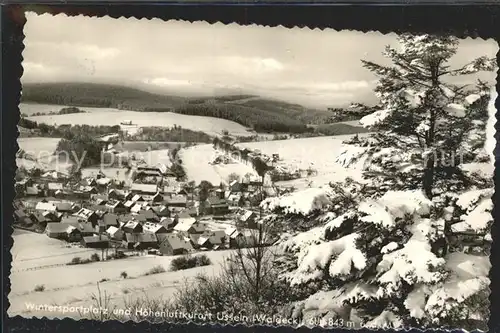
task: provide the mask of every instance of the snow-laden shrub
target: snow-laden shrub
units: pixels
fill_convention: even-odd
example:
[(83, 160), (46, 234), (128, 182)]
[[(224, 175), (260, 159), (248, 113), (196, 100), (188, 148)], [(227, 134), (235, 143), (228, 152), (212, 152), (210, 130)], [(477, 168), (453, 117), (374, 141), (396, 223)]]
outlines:
[[(467, 191), (459, 195), (446, 194), (448, 201), (437, 198), (433, 201), (426, 198), (421, 191), (389, 191), (377, 199), (368, 199), (349, 211), (334, 218), (324, 218), (324, 224), (308, 231), (289, 238), (281, 244), (282, 249), (291, 255), (296, 264), (284, 276), (295, 289), (311, 283), (322, 283), (326, 291), (320, 292), (295, 305), (296, 314), (306, 323), (309, 318), (319, 316), (324, 322), (330, 318), (342, 318), (346, 320), (356, 320), (361, 324), (371, 326), (398, 327), (407, 325), (432, 326), (442, 326), (484, 316), (487, 309), (488, 272), (491, 265), (486, 254), (455, 252), (456, 248), (451, 242), (456, 235), (449, 231), (450, 221), (459, 221), (452, 226), (458, 226), (473, 221), (487, 228), (491, 226), (491, 189)], [(479, 238), (484, 240), (484, 228), (469, 228), (468, 231), (478, 231)], [(445, 246), (448, 251), (442, 252), (439, 248)], [(438, 219), (436, 211), (444, 217)], [(445, 205), (444, 210), (436, 208)], [(477, 307), (471, 304), (478, 302)]]

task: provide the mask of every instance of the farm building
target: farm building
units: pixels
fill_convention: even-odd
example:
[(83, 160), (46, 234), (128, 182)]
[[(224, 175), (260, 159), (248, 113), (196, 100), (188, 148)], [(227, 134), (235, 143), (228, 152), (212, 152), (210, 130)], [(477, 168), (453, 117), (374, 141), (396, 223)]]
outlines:
[(219, 199), (214, 197), (209, 197), (205, 205), (205, 210), (207, 214), (219, 215), (223, 215), (228, 213), (229, 211), (229, 206), (227, 201), (223, 199)]
[(187, 241), (181, 236), (177, 234), (163, 234), (159, 241), (159, 249), (162, 254), (167, 255), (179, 255), (186, 254), (192, 251), (192, 247), (191, 243)]
[(156, 235), (153, 233), (142, 233), (136, 234), (126, 233), (125, 238), (123, 242), (125, 247), (129, 249), (137, 249), (158, 248), (158, 241)]
[(36, 186), (30, 186), (32, 187), (27, 187), (24, 193), (24, 195), (34, 197), (42, 196), (43, 195), (43, 191), (42, 191)]
[[(145, 184), (133, 183), (130, 189), (132, 193), (137, 194), (146, 194), (153, 195), (157, 193), (158, 192), (157, 185), (153, 184)], [(134, 199), (133, 199), (133, 201), (139, 201)]]
[(51, 211), (44, 211), (42, 214), (42, 215), (47, 221), (56, 222), (60, 222), (63, 215), (62, 213), (59, 213)]
[(96, 236), (88, 236), (82, 237), (81, 244), (89, 248), (108, 248), (109, 246), (109, 237), (106, 235), (98, 235)]
[(79, 241), (82, 236), (81, 232), (78, 228), (71, 224), (65, 223), (47, 223), (45, 231), (48, 237), (62, 240), (73, 241)]
[(166, 205), (169, 207), (186, 207), (187, 205), (187, 196), (183, 195), (175, 195), (169, 198), (166, 198)]

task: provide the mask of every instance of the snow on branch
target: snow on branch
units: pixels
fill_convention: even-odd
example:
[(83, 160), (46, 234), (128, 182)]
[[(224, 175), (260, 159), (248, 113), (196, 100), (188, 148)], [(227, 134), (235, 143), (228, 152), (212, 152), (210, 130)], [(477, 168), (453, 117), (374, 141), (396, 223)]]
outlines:
[(481, 71), (491, 71), (495, 70), (496, 66), (496, 58), (490, 58), (483, 56), (474, 60), (460, 68), (452, 71), (445, 72), (442, 74), (448, 74), (453, 76), (464, 75), (474, 74)]
[(353, 267), (359, 270), (363, 269), (366, 264), (366, 259), (362, 252), (355, 247), (355, 242), (359, 235), (354, 233), (333, 241), (311, 246), (301, 252), (298, 257), (298, 268), (294, 273), (291, 283), (294, 285), (306, 283), (310, 281), (322, 278), (326, 278), (325, 271), (329, 264), (328, 273), (330, 277), (341, 277), (350, 274)]

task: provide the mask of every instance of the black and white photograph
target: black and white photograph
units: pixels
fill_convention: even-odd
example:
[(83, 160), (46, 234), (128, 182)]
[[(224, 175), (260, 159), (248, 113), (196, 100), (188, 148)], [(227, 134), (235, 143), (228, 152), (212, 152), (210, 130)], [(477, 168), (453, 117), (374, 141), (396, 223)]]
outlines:
[(169, 20), (56, 15), (25, 13), (23, 67), (15, 189), (8, 316), (174, 323), (339, 328), (396, 328), (488, 330), (494, 183), (497, 44), (493, 39), (459, 38), (452, 35), (365, 32), (352, 30), (294, 28)]

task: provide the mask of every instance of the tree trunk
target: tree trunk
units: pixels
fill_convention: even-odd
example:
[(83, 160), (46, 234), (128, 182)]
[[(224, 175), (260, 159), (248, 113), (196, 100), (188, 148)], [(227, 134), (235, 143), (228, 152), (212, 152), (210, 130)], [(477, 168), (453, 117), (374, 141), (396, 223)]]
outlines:
[(428, 199), (432, 199), (432, 194), (434, 179), (434, 156), (432, 156), (426, 161), (426, 165), (425, 167), (422, 181), (423, 187), (424, 192)]

